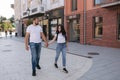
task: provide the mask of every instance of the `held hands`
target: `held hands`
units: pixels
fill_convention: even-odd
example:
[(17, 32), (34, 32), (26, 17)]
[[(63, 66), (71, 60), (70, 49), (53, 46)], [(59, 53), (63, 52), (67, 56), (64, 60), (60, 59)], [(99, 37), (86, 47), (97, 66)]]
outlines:
[(49, 44), (47, 43), (49, 42), (45, 42), (45, 47), (47, 48)]

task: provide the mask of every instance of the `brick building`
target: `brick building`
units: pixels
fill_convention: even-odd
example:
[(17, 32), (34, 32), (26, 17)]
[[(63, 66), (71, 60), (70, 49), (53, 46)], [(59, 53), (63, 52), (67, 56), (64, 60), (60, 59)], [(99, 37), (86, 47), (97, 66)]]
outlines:
[(69, 41), (80, 42), (82, 44), (88, 44), (101, 46), (114, 47), (120, 48), (120, 0), (65, 0), (65, 9), (64, 13), (65, 17), (65, 27), (67, 31), (68, 35)]

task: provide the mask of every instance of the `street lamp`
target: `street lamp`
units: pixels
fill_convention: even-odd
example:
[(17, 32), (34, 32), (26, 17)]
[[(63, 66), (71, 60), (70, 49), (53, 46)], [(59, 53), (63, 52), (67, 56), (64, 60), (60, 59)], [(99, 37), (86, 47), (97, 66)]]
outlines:
[[(26, 36), (24, 35), (25, 33), (25, 29), (23, 21), (22, 22), (22, 37)], [(30, 10), (28, 7), (26, 11), (28, 15), (28, 19), (29, 21)]]

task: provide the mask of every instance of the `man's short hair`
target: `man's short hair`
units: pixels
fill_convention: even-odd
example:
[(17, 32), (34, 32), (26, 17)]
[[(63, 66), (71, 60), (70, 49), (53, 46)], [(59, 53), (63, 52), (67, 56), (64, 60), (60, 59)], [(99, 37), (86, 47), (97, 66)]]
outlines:
[(34, 17), (33, 20), (39, 19), (38, 18), (38, 17)]

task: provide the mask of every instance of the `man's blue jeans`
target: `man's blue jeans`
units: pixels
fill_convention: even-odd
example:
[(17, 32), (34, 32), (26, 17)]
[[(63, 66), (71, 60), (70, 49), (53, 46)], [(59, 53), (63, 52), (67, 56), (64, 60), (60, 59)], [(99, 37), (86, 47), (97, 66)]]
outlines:
[(58, 43), (56, 48), (56, 52), (55, 63), (57, 63), (60, 53), (61, 51), (62, 53), (62, 63), (65, 68), (66, 64), (66, 43)]
[(41, 43), (36, 43), (30, 42), (30, 46), (32, 59), (31, 58), (32, 64), (32, 69), (35, 70), (36, 66), (39, 65), (40, 56), (41, 50)]

